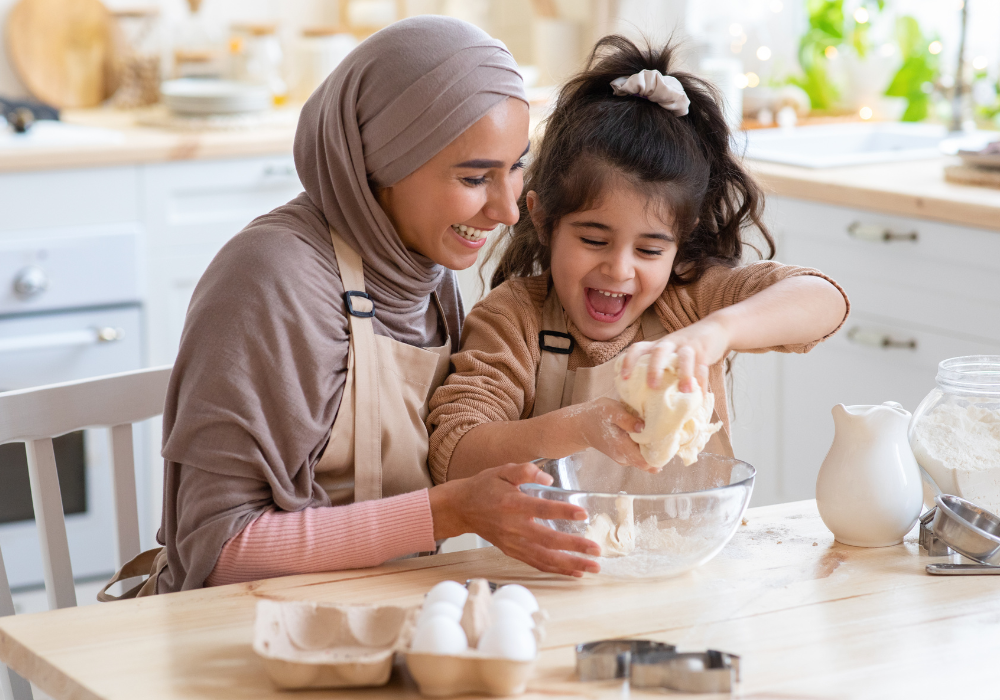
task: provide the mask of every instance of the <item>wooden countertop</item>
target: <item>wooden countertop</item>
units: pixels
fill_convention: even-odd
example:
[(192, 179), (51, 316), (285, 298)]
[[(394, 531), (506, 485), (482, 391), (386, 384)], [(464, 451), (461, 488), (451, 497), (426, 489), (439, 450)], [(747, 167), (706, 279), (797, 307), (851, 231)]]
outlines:
[(949, 223), (1000, 231), (1000, 189), (952, 184), (944, 180), (944, 167), (959, 160), (943, 157), (937, 159), (834, 168), (814, 169), (750, 160), (750, 166), (768, 193), (789, 197), (910, 217), (924, 218)]
[[(251, 647), (254, 604), (259, 597), (340, 602), (416, 604), (437, 581), (481, 576), (500, 583), (519, 581), (531, 588), (550, 615), (547, 636), (526, 698), (557, 696), (629, 697), (620, 684), (580, 684), (574, 677), (574, 644), (599, 639), (630, 636), (672, 642), (685, 651), (713, 648), (741, 655), (742, 697), (785, 698), (983, 697), (996, 693), (995, 657), (1000, 645), (996, 622), (1000, 613), (995, 576), (934, 577), (923, 572), (930, 559), (917, 548), (916, 531), (900, 546), (868, 550), (837, 544), (821, 522), (813, 500), (749, 510), (736, 536), (714, 560), (685, 576), (658, 582), (615, 582), (593, 577), (578, 581), (541, 574), (491, 548), (396, 562), (373, 569), (293, 577), (0, 619), (0, 658), (55, 698), (92, 699), (315, 698), (332, 696), (329, 691), (284, 693), (273, 689)], [(386, 687), (366, 692), (366, 697), (416, 697), (414, 684), (398, 672)]]
[(192, 130), (178, 130), (140, 125), (142, 115), (162, 118), (166, 116), (165, 107), (154, 107), (144, 111), (124, 111), (108, 109), (64, 110), (60, 118), (67, 123), (121, 131), (122, 139), (116, 143), (39, 146), (0, 150), (0, 172), (33, 171), (128, 165), (153, 162), (282, 154), (291, 154), (299, 107), (291, 107), (275, 111), (262, 124), (246, 128)]

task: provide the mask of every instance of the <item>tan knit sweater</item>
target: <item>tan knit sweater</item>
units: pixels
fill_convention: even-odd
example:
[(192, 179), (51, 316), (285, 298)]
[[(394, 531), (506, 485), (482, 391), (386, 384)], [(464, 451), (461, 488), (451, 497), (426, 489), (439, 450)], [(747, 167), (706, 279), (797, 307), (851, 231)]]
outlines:
[[(473, 308), (466, 320), (460, 352), (452, 356), (453, 372), (432, 397), (427, 424), (430, 435), (429, 462), (434, 483), (445, 482), (454, 448), (467, 432), (480, 424), (496, 421), (514, 421), (532, 416), (540, 351), (537, 340), (550, 279), (547, 275), (510, 280), (498, 287)], [(692, 324), (715, 311), (737, 303), (785, 278), (803, 275), (822, 276), (844, 293), (837, 283), (816, 270), (766, 261), (736, 268), (711, 267), (698, 282), (683, 287), (669, 284), (655, 303), (655, 311), (668, 333)], [(567, 329), (577, 342), (568, 362), (568, 369), (597, 366), (614, 358), (632, 343), (642, 340), (641, 321), (637, 320), (618, 336), (610, 341), (596, 341), (582, 335), (567, 317)], [(724, 361), (710, 367), (709, 382), (716, 399), (716, 409), (728, 432), (729, 422), (724, 376)], [(817, 342), (757, 349), (751, 352), (777, 351), (803, 353), (815, 346)]]

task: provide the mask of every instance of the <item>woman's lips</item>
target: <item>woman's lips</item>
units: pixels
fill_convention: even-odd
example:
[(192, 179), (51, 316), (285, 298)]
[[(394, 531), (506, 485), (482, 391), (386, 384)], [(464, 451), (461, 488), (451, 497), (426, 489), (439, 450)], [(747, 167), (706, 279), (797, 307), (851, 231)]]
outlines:
[(480, 248), (484, 245), (491, 230), (486, 230), (462, 224), (451, 225), (452, 230), (463, 243), (467, 246), (474, 249)]
[(633, 295), (617, 292), (611, 292), (590, 288), (585, 288), (585, 297), (587, 309), (591, 317), (600, 322), (607, 323), (613, 323), (621, 319)]
[(477, 250), (487, 243), (487, 235), (489, 231), (474, 228), (463, 225), (452, 225), (450, 228), (455, 236), (462, 244), (469, 248)]

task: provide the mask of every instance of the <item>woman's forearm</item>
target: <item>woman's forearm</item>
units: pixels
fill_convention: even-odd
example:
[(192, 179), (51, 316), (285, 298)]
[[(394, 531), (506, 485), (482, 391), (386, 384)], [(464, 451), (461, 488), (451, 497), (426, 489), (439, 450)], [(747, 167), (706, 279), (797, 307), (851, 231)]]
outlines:
[(725, 327), (729, 336), (729, 351), (751, 350), (776, 346), (805, 344), (821, 339), (835, 330), (843, 321), (847, 308), (843, 295), (836, 287), (821, 277), (805, 275), (784, 279), (744, 300), (709, 315), (705, 320), (720, 323)]

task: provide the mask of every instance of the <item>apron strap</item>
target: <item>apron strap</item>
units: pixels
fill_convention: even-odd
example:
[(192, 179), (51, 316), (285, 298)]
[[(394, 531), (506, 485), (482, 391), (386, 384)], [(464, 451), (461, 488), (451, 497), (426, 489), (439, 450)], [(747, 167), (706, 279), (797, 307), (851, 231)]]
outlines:
[(536, 383), (535, 400), (532, 416), (538, 416), (559, 409), (562, 403), (569, 357), (576, 343), (568, 333), (562, 307), (554, 288), (549, 293), (544, 304), (539, 342), (541, 356)]
[[(152, 595), (156, 594), (156, 589), (158, 577), (167, 564), (166, 547), (158, 547), (141, 553), (125, 564), (101, 590), (97, 595), (97, 601), (102, 602), (108, 602)], [(120, 596), (115, 596), (108, 593), (109, 588), (117, 582), (148, 575), (147, 579), (125, 592)]]
[(344, 299), (349, 314), (350, 342), (354, 351), (354, 382), (355, 502), (382, 498), (381, 440), (382, 428), (380, 422), (379, 370), (372, 319), (375, 314), (374, 303), (365, 292), (362, 258), (330, 227), (330, 232), (344, 290)]

